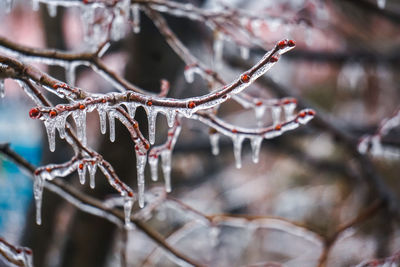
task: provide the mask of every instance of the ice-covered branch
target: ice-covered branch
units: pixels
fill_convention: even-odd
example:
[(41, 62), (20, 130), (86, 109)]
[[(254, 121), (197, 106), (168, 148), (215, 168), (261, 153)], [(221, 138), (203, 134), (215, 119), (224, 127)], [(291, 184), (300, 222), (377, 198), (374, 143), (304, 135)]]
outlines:
[(0, 254), (5, 261), (12, 264), (16, 266), (27, 267), (33, 267), (32, 259), (33, 255), (31, 248), (15, 246), (11, 244), (4, 239), (0, 237)]
[[(44, 181), (44, 187), (69, 202), (77, 208), (86, 213), (103, 218), (120, 227), (123, 227), (124, 223), (126, 217), (124, 213), (117, 209), (107, 207), (100, 201), (79, 191), (57, 177), (49, 181)], [(152, 240), (168, 252), (183, 261), (194, 266), (201, 266), (189, 257), (185, 255), (166, 242), (166, 240), (158, 233), (141, 221), (130, 215), (130, 221), (135, 224), (136, 227), (142, 231)], [(20, 167), (29, 172), (33, 177), (36, 168), (14, 151), (6, 144), (0, 144), (0, 152), (16, 163)]]

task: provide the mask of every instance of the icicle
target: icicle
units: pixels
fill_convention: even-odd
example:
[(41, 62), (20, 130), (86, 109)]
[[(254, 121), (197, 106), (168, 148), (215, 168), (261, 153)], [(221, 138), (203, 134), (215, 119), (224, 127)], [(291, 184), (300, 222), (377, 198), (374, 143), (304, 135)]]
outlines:
[(56, 122), (56, 127), (59, 133), (60, 138), (63, 139), (64, 139), (66, 135), (65, 128), (66, 120), (69, 114), (70, 113), (65, 112), (65, 113), (60, 114), (55, 118)]
[(138, 197), (139, 207), (142, 208), (144, 207), (144, 199), (145, 179), (144, 174), (145, 170), (146, 160), (147, 155), (137, 151), (136, 150), (137, 168), (137, 173), (138, 179), (137, 177), (138, 187)]
[(95, 176), (97, 168), (97, 164), (94, 162), (90, 164), (87, 165), (90, 177), (90, 186), (93, 190), (95, 187)]
[(83, 110), (77, 110), (73, 112), (72, 113), (73, 118), (74, 118), (77, 129), (77, 131), (78, 139), (83, 143), (81, 144), (85, 145), (87, 144), (86, 131), (86, 112), (83, 108)]
[(214, 35), (214, 45), (213, 43), (214, 56), (215, 68), (218, 69), (221, 65), (223, 53), (224, 38), (222, 33), (217, 31)]
[(260, 125), (262, 124), (263, 120), (262, 120), (265, 113), (266, 107), (267, 106), (261, 105), (259, 106), (257, 106), (254, 108), (256, 120), (257, 120), (257, 124)]
[(250, 139), (251, 143), (252, 151), (252, 159), (254, 163), (258, 163), (259, 161), (259, 155), (261, 147), (261, 145), (263, 138), (258, 136)]
[(2, 78), (0, 81), (0, 98), (4, 98), (5, 96), (5, 88), (4, 81)]
[(158, 156), (149, 156), (149, 159), (148, 159), (151, 170), (151, 175), (152, 181), (157, 181), (158, 179)]
[(33, 11), (38, 11), (39, 9), (39, 0), (32, 0), (32, 7)]
[(137, 105), (136, 103), (132, 102), (127, 102), (129, 103), (124, 103), (127, 108), (129, 115), (132, 119), (134, 119), (136, 111)]
[(119, 10), (116, 10), (114, 13), (114, 18), (112, 22), (111, 29), (111, 40), (116, 41), (117, 41), (123, 38), (125, 34), (125, 21), (123, 16)]
[(217, 133), (213, 133), (209, 135), (210, 139), (211, 148), (212, 150), (212, 154), (216, 156), (217, 155), (219, 154), (219, 139), (220, 135)]
[(146, 107), (145, 111), (146, 110), (148, 118), (148, 122), (149, 140), (150, 144), (154, 144), (155, 140), (156, 123), (157, 111), (150, 107)]
[(105, 134), (106, 132), (106, 122), (107, 114), (105, 109), (103, 108), (105, 107), (98, 107), (97, 112), (98, 110), (100, 125), (100, 129), (102, 134)]
[(53, 18), (57, 16), (57, 5), (52, 4), (48, 3), (47, 4), (47, 9), (50, 17), (54, 17)]
[(236, 163), (236, 168), (240, 169), (242, 165), (241, 162), (241, 157), (242, 143), (244, 139), (245, 138), (239, 135), (235, 135), (232, 139), (234, 147), (234, 155)]
[(112, 110), (108, 112), (109, 122), (110, 134), (109, 132), (110, 141), (113, 142), (115, 141), (115, 119), (114, 110), (113, 112)]
[(48, 137), (49, 146), (49, 150), (52, 152), (56, 151), (55, 150), (55, 136), (56, 124), (56, 120), (50, 118), (46, 120), (45, 119), (44, 123)]
[(386, 0), (377, 0), (377, 5), (380, 9), (384, 9), (386, 5)]
[(173, 127), (175, 120), (176, 115), (176, 111), (173, 109), (168, 109), (166, 113), (167, 123), (169, 127)]
[(273, 106), (272, 109), (272, 115), (273, 125), (275, 125), (279, 124), (281, 115), (281, 107), (279, 106)]
[(171, 192), (171, 157), (172, 151), (168, 149), (161, 151), (162, 169), (164, 177), (165, 185), (166, 192)]
[(5, 7), (6, 13), (10, 13), (12, 9), (13, 4), (13, 0), (6, 0), (6, 4), (5, 2), (6, 8)]
[(125, 223), (125, 227), (130, 228), (131, 223), (130, 222), (131, 213), (133, 204), (133, 199), (129, 197), (125, 197), (124, 203), (124, 207)]
[(241, 57), (245, 60), (248, 60), (249, 59), (249, 55), (250, 51), (248, 47), (246, 47), (242, 46), (241, 48), (240, 46), (240, 53)]
[(292, 102), (287, 104), (286, 104), (283, 106), (285, 115), (285, 120), (288, 121), (293, 119), (294, 115), (294, 111), (296, 107), (296, 104)]
[(131, 11), (133, 23), (133, 31), (136, 35), (137, 34), (140, 32), (140, 11), (139, 4), (133, 4), (131, 7)]
[(39, 225), (41, 225), (41, 213), (42, 199), (44, 183), (44, 177), (41, 175), (35, 175), (34, 180), (34, 195), (36, 207), (36, 223)]
[(81, 162), (78, 166), (77, 171), (79, 176), (79, 180), (82, 185), (85, 184), (86, 178), (86, 164), (83, 162)]
[(69, 85), (73, 86), (75, 85), (76, 77), (76, 72), (75, 74), (76, 68), (76, 64), (68, 64), (65, 68), (66, 81)]

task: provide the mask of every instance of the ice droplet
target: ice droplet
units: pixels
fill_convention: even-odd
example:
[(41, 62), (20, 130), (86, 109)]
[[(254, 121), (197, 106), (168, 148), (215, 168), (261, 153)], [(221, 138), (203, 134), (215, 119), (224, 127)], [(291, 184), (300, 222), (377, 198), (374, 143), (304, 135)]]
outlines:
[(130, 219), (133, 203), (133, 199), (129, 197), (125, 197), (124, 203), (124, 207), (125, 223), (125, 227), (129, 227), (130, 225)]
[(146, 160), (147, 155), (140, 152), (136, 151), (137, 169), (137, 173), (138, 193), (138, 197), (139, 207), (142, 208), (144, 207), (144, 203), (145, 201), (144, 197), (145, 183), (145, 178), (144, 174), (145, 170)]
[(105, 108), (103, 106), (99, 106), (97, 109), (99, 115), (100, 127), (101, 133), (104, 134), (106, 133), (106, 124), (107, 114)]
[(110, 134), (109, 132), (110, 141), (113, 142), (115, 141), (115, 115), (113, 110), (110, 110), (108, 113), (109, 122)]
[(377, 0), (377, 5), (380, 9), (384, 9), (386, 5), (386, 0)]
[(85, 145), (87, 144), (86, 131), (86, 111), (84, 110), (77, 110), (71, 113), (74, 119), (77, 129), (77, 133), (78, 139), (83, 143), (81, 144)]
[(263, 138), (258, 136), (250, 139), (251, 143), (252, 151), (252, 159), (254, 163), (258, 163), (259, 161), (259, 155), (261, 147), (261, 145)]
[(78, 167), (77, 170), (79, 176), (79, 180), (82, 185), (85, 184), (86, 178), (86, 164), (84, 162), (80, 162)]
[(170, 128), (173, 127), (175, 121), (176, 115), (176, 111), (173, 109), (167, 109), (166, 113), (167, 123)]
[(281, 115), (281, 107), (279, 106), (273, 106), (271, 111), (272, 113), (273, 126), (274, 125), (275, 125), (279, 124)]
[(49, 16), (53, 18), (57, 16), (57, 5), (52, 4), (48, 3), (47, 4), (47, 8), (49, 15)]
[(212, 153), (214, 156), (218, 155), (220, 151), (219, 150), (219, 141), (220, 135), (218, 133), (214, 133), (209, 135), (210, 139), (210, 141)]
[(133, 4), (131, 7), (131, 12), (133, 24), (133, 31), (136, 35), (137, 34), (140, 32), (140, 9), (139, 4)]
[(166, 193), (167, 192), (171, 192), (171, 157), (172, 151), (168, 149), (161, 151), (161, 154), (162, 168), (165, 184)]
[(97, 164), (95, 163), (91, 163), (89, 164), (88, 165), (88, 169), (90, 177), (90, 186), (93, 190), (95, 187), (95, 176), (97, 169)]
[(54, 119), (49, 118), (45, 120), (44, 123), (48, 137), (49, 146), (49, 150), (52, 152), (56, 151), (55, 150), (55, 136), (56, 124), (56, 120)]
[(286, 121), (292, 120), (294, 116), (294, 111), (296, 107), (296, 104), (294, 103), (288, 103), (283, 106), (284, 110), (285, 116)]
[(151, 175), (152, 181), (157, 181), (158, 179), (158, 156), (149, 156), (149, 159), (148, 159), (151, 170)]
[(148, 118), (148, 122), (149, 140), (150, 144), (154, 144), (155, 140), (156, 123), (157, 111), (154, 109), (150, 107), (146, 107), (145, 109), (147, 113)]
[(240, 53), (241, 57), (245, 60), (248, 60), (249, 59), (249, 55), (250, 51), (248, 47), (246, 47), (242, 46), (241, 48), (240, 46)]
[(5, 96), (5, 88), (4, 81), (2, 78), (0, 81), (0, 98), (4, 98)]
[(35, 175), (34, 180), (34, 194), (36, 209), (36, 223), (39, 225), (41, 225), (41, 213), (42, 199), (44, 183), (44, 177), (41, 175)]
[(234, 135), (232, 139), (234, 147), (234, 155), (236, 164), (236, 168), (240, 169), (242, 165), (241, 162), (241, 155), (242, 145), (244, 138), (245, 137), (238, 135)]

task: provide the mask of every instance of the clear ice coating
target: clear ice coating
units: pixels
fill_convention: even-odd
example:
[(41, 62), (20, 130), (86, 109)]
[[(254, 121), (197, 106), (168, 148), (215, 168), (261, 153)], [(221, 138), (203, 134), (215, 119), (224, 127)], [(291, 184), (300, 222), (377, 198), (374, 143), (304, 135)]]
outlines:
[(49, 16), (53, 18), (57, 16), (57, 5), (48, 3), (46, 4), (49, 15)]
[(85, 184), (86, 178), (86, 165), (83, 161), (81, 162), (80, 163), (77, 169), (77, 171), (79, 176), (79, 180), (82, 185)]
[(90, 176), (90, 188), (94, 189), (95, 187), (95, 176), (97, 169), (97, 164), (94, 162), (87, 164), (89, 174)]
[(115, 114), (114, 112), (116, 111), (110, 110), (108, 113), (109, 122), (110, 134), (109, 132), (110, 141), (113, 142), (115, 141)]
[(146, 161), (147, 155), (142, 153), (141, 152), (136, 150), (137, 172), (138, 193), (138, 199), (139, 207), (143, 208), (144, 206), (145, 198), (144, 200), (145, 180), (145, 174), (144, 176)]
[(5, 96), (5, 89), (4, 80), (2, 79), (0, 79), (0, 98), (4, 98)]
[(171, 157), (172, 151), (168, 149), (166, 149), (161, 152), (161, 158), (162, 168), (165, 184), (166, 193), (167, 192), (171, 192)]
[(34, 180), (34, 194), (36, 209), (36, 223), (39, 225), (41, 225), (41, 213), (42, 199), (44, 183), (44, 177), (41, 175), (35, 175)]
[(253, 137), (250, 139), (252, 150), (252, 159), (254, 163), (258, 163), (259, 161), (259, 156), (262, 142), (263, 138), (259, 136), (255, 136), (257, 137)]
[(129, 197), (125, 197), (124, 202), (124, 207), (125, 223), (125, 227), (129, 228), (130, 226), (130, 219), (133, 203), (133, 199)]
[(241, 155), (242, 145), (244, 138), (243, 136), (239, 135), (234, 135), (232, 139), (234, 147), (234, 155), (236, 164), (236, 168), (240, 169), (242, 165), (241, 160)]
[(133, 4), (131, 7), (131, 12), (133, 24), (132, 27), (133, 27), (133, 31), (136, 35), (137, 34), (140, 32), (140, 9), (139, 4)]
[(56, 120), (51, 118), (47, 118), (44, 122), (44, 123), (48, 137), (49, 146), (49, 150), (52, 152), (56, 151), (55, 150), (55, 136), (56, 124)]
[(220, 135), (218, 133), (214, 133), (209, 135), (210, 141), (211, 146), (212, 154), (216, 156), (217, 155), (219, 154), (219, 141)]
[(157, 181), (158, 179), (158, 157), (156, 156), (149, 156), (148, 161), (150, 166), (151, 172), (151, 177), (152, 181)]
[(86, 113), (85, 109), (82, 110), (78, 109), (80, 110), (73, 111), (72, 114), (73, 117), (77, 128), (77, 133), (78, 139), (83, 143), (81, 144), (85, 145), (87, 144), (86, 131)]
[(279, 106), (273, 106), (271, 111), (272, 113), (273, 126), (274, 125), (275, 125), (279, 124), (281, 115), (281, 107)]
[(380, 9), (384, 9), (386, 5), (386, 0), (377, 0), (377, 5)]

